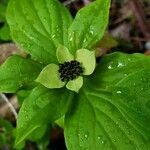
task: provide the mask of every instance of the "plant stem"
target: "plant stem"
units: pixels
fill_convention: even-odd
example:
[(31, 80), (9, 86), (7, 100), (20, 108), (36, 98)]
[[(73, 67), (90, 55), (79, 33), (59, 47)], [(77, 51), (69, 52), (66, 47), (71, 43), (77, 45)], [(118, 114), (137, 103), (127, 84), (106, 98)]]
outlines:
[(15, 119), (17, 119), (17, 115), (18, 116), (16, 111), (12, 104), (10, 103), (8, 99), (5, 95), (1, 93), (0, 95), (4, 101), (5, 101), (12, 112), (15, 117)]

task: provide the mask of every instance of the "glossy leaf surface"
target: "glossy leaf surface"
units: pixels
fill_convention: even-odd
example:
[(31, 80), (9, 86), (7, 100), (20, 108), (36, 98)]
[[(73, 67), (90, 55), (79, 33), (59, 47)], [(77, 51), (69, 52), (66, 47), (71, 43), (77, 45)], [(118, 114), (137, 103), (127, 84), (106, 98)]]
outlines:
[(6, 61), (0, 68), (0, 92), (9, 93), (14, 93), (20, 88), (23, 86), (29, 85), (30, 84), (35, 80), (42, 69), (42, 65), (38, 64), (38, 63), (28, 59), (26, 59), (20, 56), (15, 55), (10, 57), (6, 60)]
[(91, 78), (87, 78), (81, 91), (74, 99), (74, 105), (68, 114), (65, 119), (65, 131), (66, 143), (69, 150), (92, 150), (90, 149), (121, 150), (119, 149), (128, 150), (130, 149), (135, 150), (137, 149), (142, 150), (149, 150), (150, 142), (150, 120), (150, 106), (149, 108), (150, 101), (148, 98), (150, 95), (149, 89), (150, 85), (150, 81), (149, 77), (150, 73), (150, 68), (148, 64), (150, 63), (150, 58), (140, 54), (136, 54), (130, 55), (119, 53), (115, 53), (106, 56), (101, 60), (95, 72)]
[(18, 0), (11, 0), (8, 7), (7, 18), (8, 23), (9, 23), (13, 39), (14, 40), (27, 52), (31, 54), (35, 59), (46, 64), (53, 62), (57, 62), (56, 55), (55, 55), (58, 44), (65, 44), (67, 39), (67, 35), (68, 29), (72, 21), (71, 15), (69, 13), (67, 9), (56, 0), (23, 0), (22, 1)]
[(63, 88), (56, 90), (50, 90), (42, 86), (39, 86), (34, 89), (33, 90), (31, 94), (25, 99), (22, 105), (17, 121), (17, 131), (16, 146), (18, 145), (31, 135), (34, 132), (46, 124), (50, 123), (56, 120), (64, 115), (68, 109), (68, 106), (69, 108), (72, 97), (72, 92), (68, 91), (67, 91)]

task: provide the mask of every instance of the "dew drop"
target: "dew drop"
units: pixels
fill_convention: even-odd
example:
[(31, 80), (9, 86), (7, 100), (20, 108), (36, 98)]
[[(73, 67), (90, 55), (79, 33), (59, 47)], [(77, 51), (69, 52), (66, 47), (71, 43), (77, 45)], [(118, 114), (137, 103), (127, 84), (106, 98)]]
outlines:
[(29, 116), (25, 115), (25, 118), (28, 119), (28, 117)]
[(125, 78), (127, 75), (128, 74), (124, 74)]
[(70, 33), (69, 34), (69, 41), (73, 41), (73, 37), (75, 37), (75, 32), (74, 31)]
[(86, 134), (83, 136), (86, 138), (88, 138), (88, 135)]
[(73, 37), (72, 36), (69, 40), (69, 41), (73, 41)]
[(129, 63), (131, 60), (129, 57), (128, 59)]
[(56, 29), (57, 33), (59, 30), (59, 26), (57, 24)]
[(55, 38), (56, 35), (54, 35), (56, 34), (52, 35), (52, 38)]
[(85, 39), (83, 40), (84, 44), (87, 40)]
[(119, 68), (123, 67), (125, 65), (123, 63), (119, 62), (117, 66)]
[(80, 147), (85, 147), (87, 145), (88, 137), (89, 137), (89, 133), (87, 132), (85, 132), (81, 130), (79, 134), (78, 132), (79, 142)]
[(100, 136), (97, 137), (98, 141), (102, 144), (106, 143), (105, 142), (103, 138), (104, 137), (100, 135)]
[(108, 65), (108, 69), (113, 69), (117, 67), (117, 64), (116, 63), (112, 61), (112, 63), (111, 61)]
[(35, 38), (32, 36), (28, 37), (32, 40)]
[(28, 33), (28, 36), (31, 40), (34, 39), (35, 35), (36, 34), (30, 33)]
[(93, 35), (94, 34), (93, 30), (90, 30), (90, 34)]
[(115, 92), (118, 94), (119, 94), (123, 93), (120, 91)]
[(145, 90), (143, 89), (145, 88), (141, 88), (141, 91)]
[(109, 68), (107, 69), (113, 69), (111, 65), (107, 67)]
[(92, 36), (94, 34), (94, 30), (93, 26), (90, 26), (89, 32)]

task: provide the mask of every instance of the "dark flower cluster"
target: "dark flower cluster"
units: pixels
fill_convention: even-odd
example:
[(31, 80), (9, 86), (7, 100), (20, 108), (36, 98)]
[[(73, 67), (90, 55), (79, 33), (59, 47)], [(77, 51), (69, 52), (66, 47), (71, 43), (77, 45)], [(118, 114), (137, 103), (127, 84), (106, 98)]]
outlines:
[(69, 62), (64, 62), (63, 64), (59, 64), (59, 69), (60, 77), (63, 82), (65, 81), (69, 81), (75, 79), (79, 76), (83, 74), (83, 68), (82, 68), (80, 63), (78, 61), (74, 60)]

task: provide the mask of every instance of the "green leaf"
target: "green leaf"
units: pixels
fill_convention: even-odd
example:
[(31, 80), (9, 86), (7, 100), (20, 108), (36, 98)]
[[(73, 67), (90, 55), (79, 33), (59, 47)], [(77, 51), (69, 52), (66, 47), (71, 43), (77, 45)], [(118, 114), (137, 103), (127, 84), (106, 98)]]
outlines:
[(101, 0), (97, 0), (97, 1), (91, 3), (87, 6), (81, 9), (77, 14), (72, 24), (69, 29), (69, 49), (73, 50), (74, 52), (78, 49), (82, 48), (91, 49), (103, 36), (108, 23), (109, 11), (110, 4), (110, 0), (104, 0), (106, 1)]
[(150, 98), (149, 100), (150, 94), (150, 72), (150, 68), (148, 69), (139, 70), (139, 71), (132, 74), (126, 78), (122, 80), (117, 84), (113, 88), (113, 93), (112, 100), (113, 102), (120, 110), (126, 117), (126, 119), (130, 120), (131, 122), (137, 130), (141, 132), (142, 135), (146, 138), (150, 140)]
[(6, 145), (10, 147), (11, 149), (13, 147), (14, 139), (14, 128), (10, 122), (6, 120), (2, 119), (2, 116), (0, 119), (0, 130), (1, 128), (0, 137), (0, 149), (4, 149), (4, 148)]
[(6, 14), (6, 11), (8, 0), (6, 1), (1, 1), (0, 4), (0, 22), (6, 21), (5, 20), (6, 15), (5, 17)]
[(9, 57), (6, 61), (0, 68), (0, 92), (9, 93), (14, 93), (20, 88), (23, 86), (25, 86), (32, 83), (36, 78), (42, 69), (42, 66), (39, 64), (31, 60), (27, 59), (24, 58), (16, 55)]
[(44, 124), (37, 129), (39, 130), (34, 130), (32, 133), (32, 135), (31, 133), (28, 139), (32, 141), (36, 141), (34, 142), (38, 141), (37, 142), (41, 141), (44, 137), (45, 133), (46, 134), (48, 126), (52, 126), (49, 124), (45, 124), (44, 126)]
[(140, 71), (140, 70), (149, 68), (150, 64), (150, 58), (149, 56), (145, 56), (137, 53), (131, 55), (117, 52), (107, 55), (101, 59), (95, 71), (95, 73), (99, 75), (100, 76), (95, 76), (95, 79), (92, 81), (96, 84), (94, 85), (103, 88), (109, 88), (109, 87), (114, 85), (119, 81), (122, 79), (126, 78), (129, 74)]
[(29, 95), (32, 91), (34, 87), (35, 88), (37, 85), (36, 81), (35, 83), (34, 81), (33, 83), (26, 86), (24, 86), (19, 90), (16, 92), (17, 97), (19, 105), (21, 106), (23, 102)]
[(66, 43), (67, 39), (67, 35), (68, 29), (72, 21), (71, 15), (69, 13), (67, 9), (56, 0), (37, 0), (39, 1), (33, 0), (11, 0), (8, 6), (7, 18), (8, 24), (9, 24), (13, 39), (23, 48), (29, 53), (37, 60), (46, 64), (53, 62), (57, 62), (56, 55), (56, 48), (60, 42), (61, 45), (62, 44)]
[(5, 24), (1, 27), (0, 28), (0, 40), (7, 41), (11, 40), (10, 35), (10, 31), (7, 23), (6, 22), (6, 12), (8, 1), (9, 0), (4, 0), (6, 1), (0, 1), (0, 23), (4, 23)]
[[(98, 89), (98, 91), (89, 88), (89, 90), (85, 89), (84, 92), (80, 93), (80, 97), (78, 97), (78, 101), (74, 104), (76, 104), (76, 109), (72, 108), (72, 110), (68, 115), (66, 118), (65, 123), (65, 131), (66, 141), (69, 150), (82, 150), (86, 149), (88, 150), (95, 149), (93, 150), (102, 149), (108, 150), (115, 149), (120, 149), (127, 150), (129, 149), (136, 150), (136, 148), (142, 150), (148, 150), (148, 141), (144, 138), (146, 137), (142, 135), (140, 131), (135, 128), (134, 124), (130, 123), (130, 119), (129, 121), (123, 113), (111, 102), (110, 96), (106, 96), (110, 94), (108, 94), (103, 92)], [(149, 127), (148, 125), (145, 127)], [(128, 108), (127, 113), (129, 110)]]
[(35, 135), (35, 133), (40, 127), (44, 125), (52, 122), (63, 116), (65, 114), (69, 107), (72, 99), (73, 93), (69, 91), (64, 88), (59, 89), (55, 90), (48, 89), (42, 86), (39, 86), (34, 89), (27, 99), (25, 99), (23, 104), (20, 110), (19, 115), (17, 121), (17, 131), (16, 146), (20, 144), (26, 139), (34, 132)]
[(62, 82), (60, 77), (59, 75), (59, 71), (58, 73), (59, 69), (59, 66), (55, 64), (50, 64), (46, 66), (41, 72), (36, 80), (38, 82), (45, 86), (45, 87), (53, 89), (51, 88), (60, 88), (64, 86), (65, 84), (65, 82)]
[(115, 150), (130, 150), (128, 149), (137, 150), (148, 150), (150, 145), (150, 100), (148, 99), (150, 95), (149, 89), (150, 87), (150, 58), (140, 54), (135, 54), (131, 55), (119, 53), (113, 53), (115, 54), (106, 55), (100, 62), (95, 72), (91, 78), (87, 78), (85, 82), (83, 87), (80, 92), (74, 99), (74, 104), (65, 118), (65, 133), (66, 143), (69, 150), (89, 150), (93, 149), (96, 150), (100, 149), (111, 150), (111, 149)]

